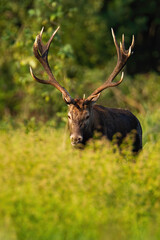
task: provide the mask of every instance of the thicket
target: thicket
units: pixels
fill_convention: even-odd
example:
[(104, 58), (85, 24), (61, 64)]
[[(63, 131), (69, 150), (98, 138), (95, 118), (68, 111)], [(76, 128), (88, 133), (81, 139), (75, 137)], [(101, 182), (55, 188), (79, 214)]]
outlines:
[[(48, 0), (6, 1), (2, 0), (0, 4), (0, 32), (1, 40), (0, 49), (1, 53), (0, 64), (0, 119), (19, 118), (24, 121), (34, 117), (37, 119), (47, 120), (53, 117), (56, 122), (60, 122), (63, 117), (63, 112), (67, 110), (58, 90), (48, 86), (42, 86), (34, 82), (29, 73), (29, 67), (30, 65), (39, 76), (46, 77), (42, 68), (33, 55), (32, 48), (35, 38), (43, 26), (45, 27), (43, 38), (44, 42), (48, 40), (51, 34), (59, 24), (61, 27), (50, 48), (49, 59), (51, 66), (57, 80), (65, 87), (69, 90), (73, 97), (77, 96), (82, 97), (84, 93), (87, 95), (104, 81), (111, 72), (116, 63), (116, 53), (111, 34), (110, 28), (113, 27), (119, 42), (122, 33), (125, 33), (126, 46), (130, 45), (132, 34), (135, 34), (135, 44), (134, 53), (127, 63), (126, 74), (128, 76), (132, 74), (132, 80), (128, 80), (129, 77), (125, 77), (124, 83), (116, 89), (112, 90), (108, 90), (104, 92), (100, 102), (106, 105), (114, 107), (122, 107), (125, 105), (129, 108), (143, 112), (148, 110), (144, 107), (148, 104), (153, 105), (152, 98), (154, 102), (159, 100), (155, 95), (159, 95), (158, 74), (160, 69), (159, 56), (160, 52), (159, 47), (160, 37), (159, 10), (158, 1), (142, 1), (129, 0), (121, 1), (117, 0), (111, 1), (98, 0), (86, 1), (61, 0), (57, 1)], [(152, 91), (155, 86), (155, 94)], [(141, 73), (145, 75), (136, 75)]]
[(160, 120), (160, 111), (158, 110), (152, 115), (147, 115), (145, 120), (141, 121), (144, 127), (144, 147), (142, 152), (136, 157), (132, 155), (127, 144), (120, 154), (116, 147), (111, 143), (97, 139), (90, 142), (84, 150), (76, 150), (71, 147), (67, 133), (62, 129), (57, 130), (50, 126), (42, 126), (37, 129), (33, 123), (26, 127), (23, 125), (20, 129), (6, 128), (0, 131), (1, 138), (0, 145), (0, 184), (1, 188), (0, 195), (0, 239), (19, 240), (83, 240), (113, 240), (117, 238), (121, 240), (139, 240), (143, 239), (150, 240), (156, 240), (160, 238), (160, 192), (159, 188), (160, 176), (160, 166), (159, 162), (160, 144), (159, 138), (160, 126), (156, 125)]

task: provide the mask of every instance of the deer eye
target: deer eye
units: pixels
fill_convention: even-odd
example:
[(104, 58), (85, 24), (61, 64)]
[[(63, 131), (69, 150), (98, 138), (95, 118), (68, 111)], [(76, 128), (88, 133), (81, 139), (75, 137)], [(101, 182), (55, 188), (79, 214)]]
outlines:
[(68, 115), (68, 119), (71, 119), (71, 117), (72, 116)]
[(89, 115), (87, 115), (85, 119), (87, 119), (85, 120), (89, 119)]

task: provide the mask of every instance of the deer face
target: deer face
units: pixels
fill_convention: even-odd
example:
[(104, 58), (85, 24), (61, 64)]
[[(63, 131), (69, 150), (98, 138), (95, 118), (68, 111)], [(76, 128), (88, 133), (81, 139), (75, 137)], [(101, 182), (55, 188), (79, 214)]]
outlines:
[(73, 146), (77, 146), (79, 144), (84, 144), (88, 138), (90, 134), (90, 131), (92, 123), (92, 108), (91, 103), (87, 103), (82, 99), (75, 99), (75, 103), (69, 105), (68, 118), (68, 122), (70, 134), (71, 143)]

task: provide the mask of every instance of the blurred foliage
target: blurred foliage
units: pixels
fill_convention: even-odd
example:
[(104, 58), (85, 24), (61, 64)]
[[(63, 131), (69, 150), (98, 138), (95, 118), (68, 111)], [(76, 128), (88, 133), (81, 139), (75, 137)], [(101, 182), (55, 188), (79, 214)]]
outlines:
[(33, 119), (24, 126), (16, 129), (5, 122), (0, 131), (1, 140), (0, 143), (0, 183), (1, 187), (0, 196), (0, 239), (19, 240), (65, 240), (104, 240), (111, 240), (117, 238), (121, 240), (139, 240), (143, 239), (150, 240), (156, 240), (160, 238), (160, 191), (159, 187), (160, 177), (160, 166), (159, 162), (160, 144), (160, 110), (158, 110), (152, 115), (147, 115), (142, 122), (145, 134), (143, 139), (144, 145), (143, 151), (136, 157), (125, 147), (120, 155), (116, 147), (111, 143), (97, 139), (90, 142), (84, 150), (73, 150), (71, 146), (66, 132), (62, 129), (55, 130), (49, 126), (37, 125)]
[[(42, 86), (34, 82), (29, 73), (29, 65), (40, 75), (45, 78), (46, 76), (43, 69), (33, 55), (32, 48), (36, 36), (44, 25), (43, 41), (46, 42), (55, 28), (60, 24), (61, 27), (51, 46), (49, 54), (49, 62), (56, 78), (71, 93), (73, 97), (77, 96), (82, 97), (84, 92), (88, 94), (103, 82), (112, 70), (116, 62), (116, 52), (109, 28), (113, 27), (119, 41), (121, 36), (124, 31), (126, 44), (128, 47), (131, 40), (131, 35), (135, 34), (135, 45), (134, 54), (129, 60), (127, 64), (127, 74), (134, 74), (131, 84), (125, 76), (127, 83), (117, 88), (121, 91), (107, 90), (104, 94), (100, 101), (105, 105), (114, 107), (119, 107), (124, 105), (130, 108), (143, 113), (148, 109), (148, 102), (152, 106), (150, 86), (156, 90), (154, 99), (157, 101), (159, 93), (158, 77), (155, 73), (160, 71), (160, 52), (159, 45), (160, 37), (159, 10), (158, 1), (143, 1), (127, 0), (123, 1), (117, 0), (112, 1), (98, 0), (77, 1), (69, 0), (34, 0), (11, 1), (1, 0), (0, 5), (0, 32), (1, 40), (0, 49), (1, 53), (0, 62), (0, 119), (7, 119), (9, 117), (19, 118), (25, 121), (35, 116), (37, 120), (45, 121), (54, 116), (55, 122), (59, 123), (63, 116), (61, 117), (66, 110), (66, 106), (61, 99), (61, 94), (55, 89), (49, 86)], [(135, 104), (139, 102), (142, 106), (137, 106), (137, 109)], [(145, 75), (138, 75), (143, 72)], [(133, 90), (133, 86), (138, 88)], [(114, 106), (111, 103), (115, 102)]]

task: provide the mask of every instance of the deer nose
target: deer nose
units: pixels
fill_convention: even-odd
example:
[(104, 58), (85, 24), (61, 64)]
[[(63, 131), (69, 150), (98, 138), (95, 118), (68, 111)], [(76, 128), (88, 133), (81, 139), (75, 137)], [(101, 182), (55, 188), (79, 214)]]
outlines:
[(74, 146), (74, 144), (82, 143), (83, 137), (80, 135), (75, 135), (73, 134), (70, 136), (71, 142)]

